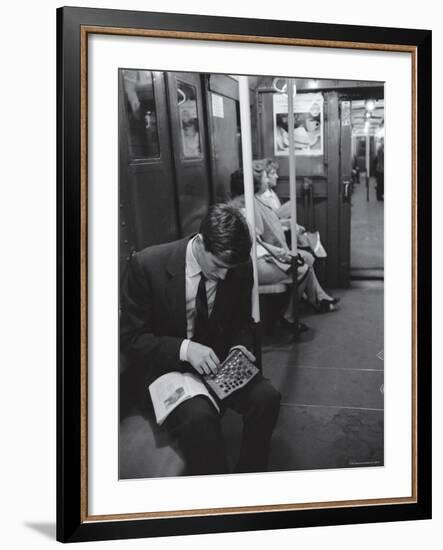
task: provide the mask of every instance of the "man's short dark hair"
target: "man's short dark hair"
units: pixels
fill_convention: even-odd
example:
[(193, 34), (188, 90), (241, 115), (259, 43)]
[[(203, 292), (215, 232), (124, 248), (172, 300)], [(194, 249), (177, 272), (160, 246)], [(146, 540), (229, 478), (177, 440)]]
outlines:
[(205, 249), (223, 262), (229, 265), (235, 265), (249, 261), (252, 244), (249, 228), (245, 218), (241, 212), (233, 206), (225, 204), (216, 204), (210, 207), (200, 226), (200, 232), (202, 236)]

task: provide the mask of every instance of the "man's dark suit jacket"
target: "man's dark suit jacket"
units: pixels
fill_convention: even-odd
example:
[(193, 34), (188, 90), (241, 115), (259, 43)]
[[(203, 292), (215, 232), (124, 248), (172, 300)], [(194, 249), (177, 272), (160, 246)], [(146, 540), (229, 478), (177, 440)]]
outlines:
[[(142, 369), (148, 385), (161, 375), (171, 371), (188, 372), (196, 372), (189, 363), (180, 361), (179, 354), (181, 343), (187, 336), (186, 306), (185, 297), (185, 269), (186, 249), (190, 237), (181, 240), (146, 248), (133, 256), (126, 275), (122, 281), (121, 296), (121, 315), (120, 326), (121, 348), (133, 365)], [(211, 347), (222, 362), (232, 346), (241, 344), (251, 349), (252, 343), (251, 294), (253, 282), (252, 264), (248, 263), (228, 270), (225, 280), (219, 280), (212, 313), (209, 319), (207, 335), (202, 343)]]

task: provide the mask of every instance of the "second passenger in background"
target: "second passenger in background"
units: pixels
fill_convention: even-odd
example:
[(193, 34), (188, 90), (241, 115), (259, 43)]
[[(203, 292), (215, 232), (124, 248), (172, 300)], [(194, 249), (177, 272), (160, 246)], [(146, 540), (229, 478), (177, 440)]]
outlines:
[[(263, 160), (253, 161), (254, 200), (257, 247), (257, 257), (258, 281), (260, 285), (273, 284), (284, 282), (290, 283), (292, 276), (290, 271), (291, 265), (291, 256), (285, 237), (283, 227), (278, 217), (271, 207), (263, 199), (263, 194), (268, 188), (268, 179)], [(324, 313), (335, 310), (336, 299), (328, 295), (323, 289), (318, 281), (312, 266), (302, 260), (297, 271), (298, 289), (299, 299), (305, 295), (309, 303), (320, 313)], [(244, 193), (243, 172), (239, 170), (231, 174), (231, 192), (233, 196), (232, 204), (240, 208), (244, 208)], [(292, 314), (292, 301), (291, 299), (284, 315), (284, 320), (290, 323), (294, 322)]]
[[(278, 217), (284, 229), (287, 242), (291, 219), (290, 200), (283, 204), (275, 191), (279, 177), (278, 174), (279, 165), (277, 161), (271, 158), (264, 159), (266, 173), (268, 181), (268, 188), (261, 194), (261, 200), (273, 210)], [(310, 243), (310, 239), (306, 230), (302, 225), (296, 224), (297, 234), (297, 251), (304, 261), (309, 267), (314, 268), (314, 262), (320, 249), (325, 257), (326, 253), (320, 241), (319, 233), (309, 235), (316, 238), (317, 252), (311, 249), (316, 247)], [(332, 301), (327, 300), (319, 306), (322, 312), (332, 311), (336, 309), (335, 306), (338, 302), (340, 298), (332, 298)]]

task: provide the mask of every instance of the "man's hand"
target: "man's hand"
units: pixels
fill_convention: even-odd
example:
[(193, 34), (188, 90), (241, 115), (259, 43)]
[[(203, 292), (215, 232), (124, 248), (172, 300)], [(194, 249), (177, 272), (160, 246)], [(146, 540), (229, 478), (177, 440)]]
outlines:
[(187, 360), (198, 373), (202, 375), (216, 373), (219, 365), (220, 361), (215, 353), (211, 348), (190, 340), (187, 352)]
[(285, 230), (291, 227), (291, 219), (286, 217), (281, 217), (283, 218), (279, 218), (280, 222)]
[(256, 360), (256, 358), (245, 346), (241, 345), (237, 345), (230, 348), (230, 352), (231, 351), (234, 349), (240, 349), (247, 357), (251, 362), (255, 362)]

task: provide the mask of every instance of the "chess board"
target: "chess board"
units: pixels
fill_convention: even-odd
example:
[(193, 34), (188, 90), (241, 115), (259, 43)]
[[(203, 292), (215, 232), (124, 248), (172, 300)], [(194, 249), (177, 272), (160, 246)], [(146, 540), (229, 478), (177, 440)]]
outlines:
[(217, 373), (205, 376), (205, 380), (209, 387), (214, 391), (218, 398), (222, 400), (230, 395), (235, 391), (245, 386), (259, 371), (256, 366), (252, 363), (240, 349), (234, 349), (228, 356), (218, 369)]

